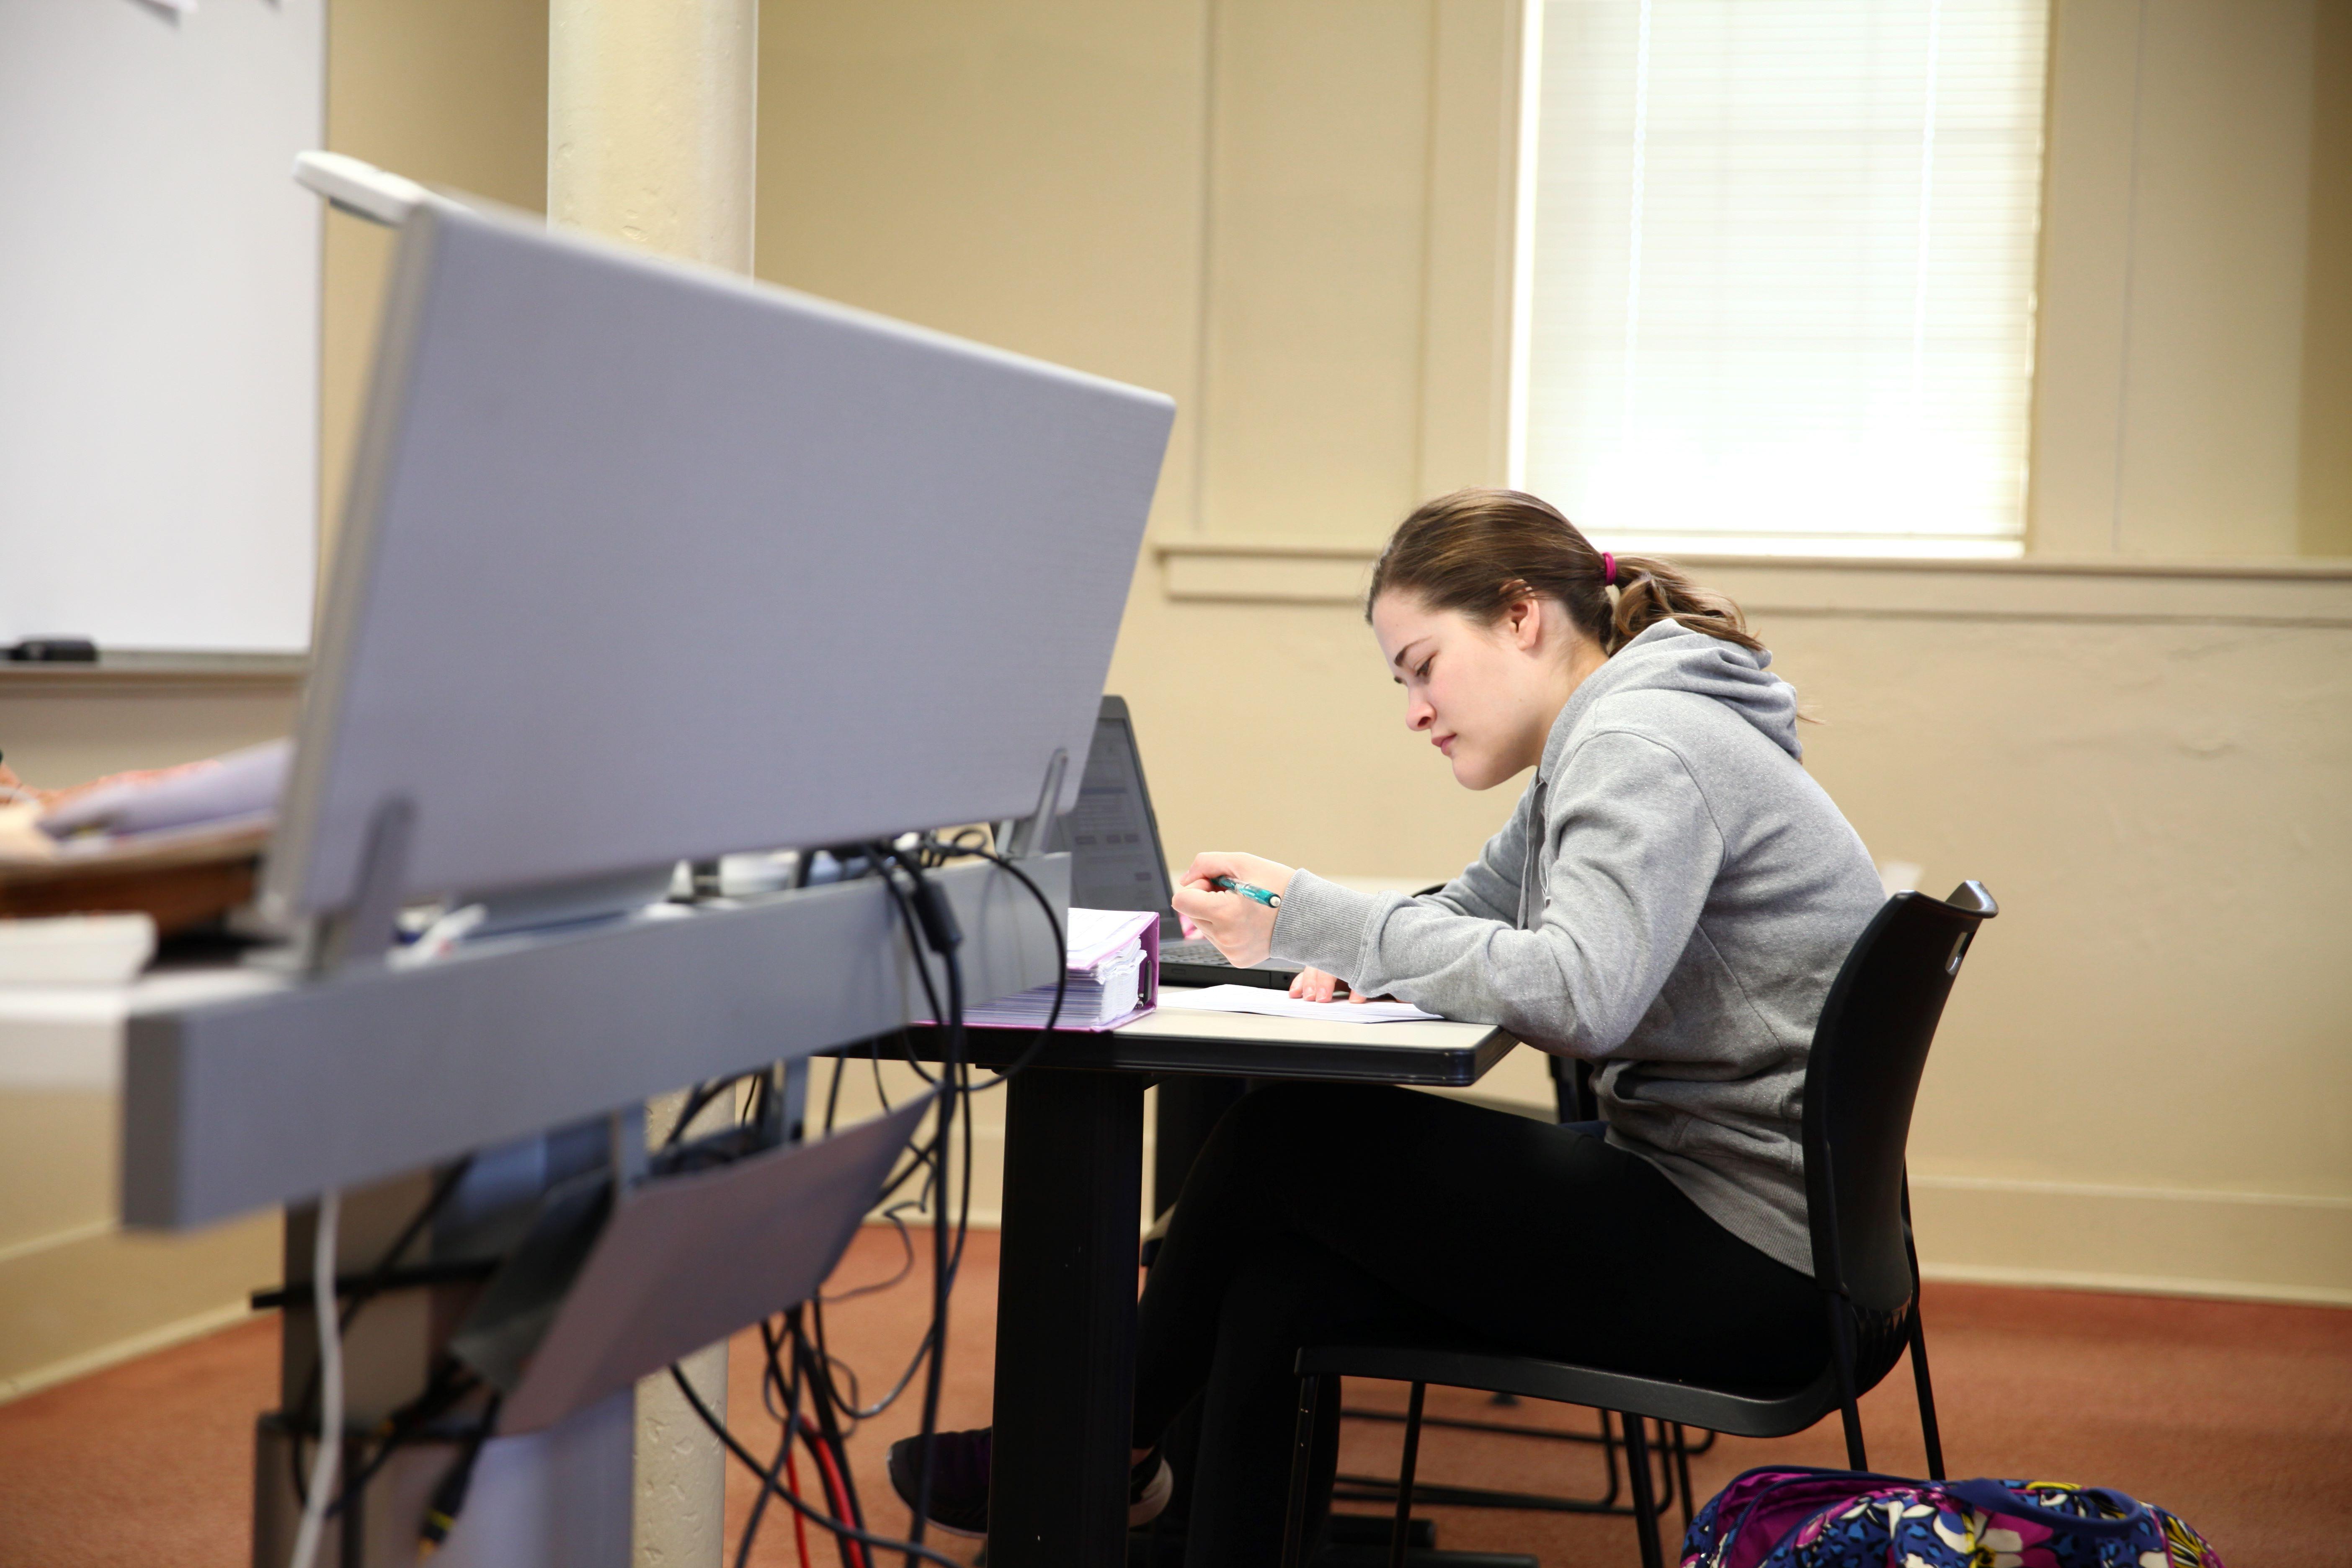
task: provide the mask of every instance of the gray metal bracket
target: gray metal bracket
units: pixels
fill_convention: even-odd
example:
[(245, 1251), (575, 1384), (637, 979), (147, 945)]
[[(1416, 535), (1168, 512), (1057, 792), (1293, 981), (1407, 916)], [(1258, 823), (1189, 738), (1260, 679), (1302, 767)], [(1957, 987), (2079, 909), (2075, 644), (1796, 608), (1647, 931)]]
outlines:
[(395, 943), (397, 917), (404, 893), (415, 818), (414, 803), (404, 795), (382, 801), (372, 817), (358, 879), (356, 898), (349, 908), (322, 918), (312, 930), (308, 972), (314, 979), (361, 965), (379, 963)]
[(1066, 748), (1056, 748), (1048, 761), (1037, 805), (1030, 816), (1003, 826), (999, 834), (999, 852), (1008, 858), (1019, 858), (1036, 853), (1045, 842), (1069, 763), (1069, 755)]

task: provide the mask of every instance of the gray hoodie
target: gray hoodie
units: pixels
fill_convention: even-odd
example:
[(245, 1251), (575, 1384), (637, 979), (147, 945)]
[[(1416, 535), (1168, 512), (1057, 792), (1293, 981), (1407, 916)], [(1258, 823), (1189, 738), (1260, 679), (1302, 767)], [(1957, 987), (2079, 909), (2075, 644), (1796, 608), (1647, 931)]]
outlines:
[(1360, 895), (1299, 871), (1289, 885), (1271, 938), (1276, 956), (1330, 971), (1371, 994), (1391, 994), (1452, 1017), (1499, 1024), (1541, 1049), (1593, 1060), (1609, 1142), (1648, 1159), (1713, 1219), (1778, 1260), (1811, 1275), (1801, 1138), (1801, 1090), (1811, 1035), (1838, 967), (1884, 898), (1863, 842), (1801, 763), (1793, 688), (1766, 671), (1770, 657), (1663, 621), (1631, 640), (1579, 687), (1551, 728), (1535, 780), (1476, 861), (1433, 896)]

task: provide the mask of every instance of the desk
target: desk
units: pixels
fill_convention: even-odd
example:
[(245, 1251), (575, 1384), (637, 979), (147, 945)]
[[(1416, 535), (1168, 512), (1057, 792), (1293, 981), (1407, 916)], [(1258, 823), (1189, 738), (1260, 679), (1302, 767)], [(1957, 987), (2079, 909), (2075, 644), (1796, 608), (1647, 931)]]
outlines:
[[(1364, 1025), (1182, 1010), (1183, 988), (1166, 989), (1160, 1010), (1116, 1032), (1061, 1035), (1008, 1088), (997, 1338), (990, 1562), (992, 1568), (1114, 1568), (1126, 1561), (1144, 1088), (1150, 1076), (1202, 1074), (1454, 1087), (1472, 1085), (1519, 1042), (1500, 1027), (1445, 1022)], [(1033, 1037), (982, 1030), (967, 1035), (977, 1063), (1001, 1066)]]

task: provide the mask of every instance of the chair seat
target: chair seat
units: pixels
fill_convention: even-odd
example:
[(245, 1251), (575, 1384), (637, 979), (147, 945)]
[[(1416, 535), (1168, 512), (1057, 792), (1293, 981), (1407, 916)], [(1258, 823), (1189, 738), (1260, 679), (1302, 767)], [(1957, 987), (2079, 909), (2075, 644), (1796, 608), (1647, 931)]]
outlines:
[(1296, 1370), (1300, 1377), (1337, 1375), (1470, 1388), (1612, 1411), (1743, 1436), (1773, 1438), (1803, 1430), (1841, 1405), (1834, 1363), (1801, 1388), (1785, 1391), (1720, 1388), (1487, 1351), (1449, 1347), (1343, 1344), (1308, 1347), (1299, 1352)]

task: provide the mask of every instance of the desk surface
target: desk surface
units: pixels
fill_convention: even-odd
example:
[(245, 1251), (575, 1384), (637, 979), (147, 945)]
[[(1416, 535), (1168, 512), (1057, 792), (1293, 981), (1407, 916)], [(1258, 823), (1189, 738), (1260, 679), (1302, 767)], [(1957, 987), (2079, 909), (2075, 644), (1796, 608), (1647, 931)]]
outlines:
[(0, 985), (0, 1090), (70, 1089), (119, 1091), (121, 1080), (121, 1050), (127, 1021), (135, 1010), (191, 1005), (260, 994), (287, 985), (287, 978), (260, 970), (221, 966), (155, 971), (123, 984), (68, 986)]
[[(1160, 1008), (1140, 1020), (1108, 1033), (1061, 1032), (1035, 1059), (1040, 1066), (1083, 1069), (1364, 1081), (1459, 1087), (1473, 1084), (1520, 1042), (1499, 1026), (1446, 1021), (1363, 1024), (1189, 1009), (1181, 1005), (1191, 988), (1165, 987)], [(1002, 1065), (1018, 1056), (1034, 1038), (1029, 1031), (971, 1030), (971, 1059), (983, 1066)]]

